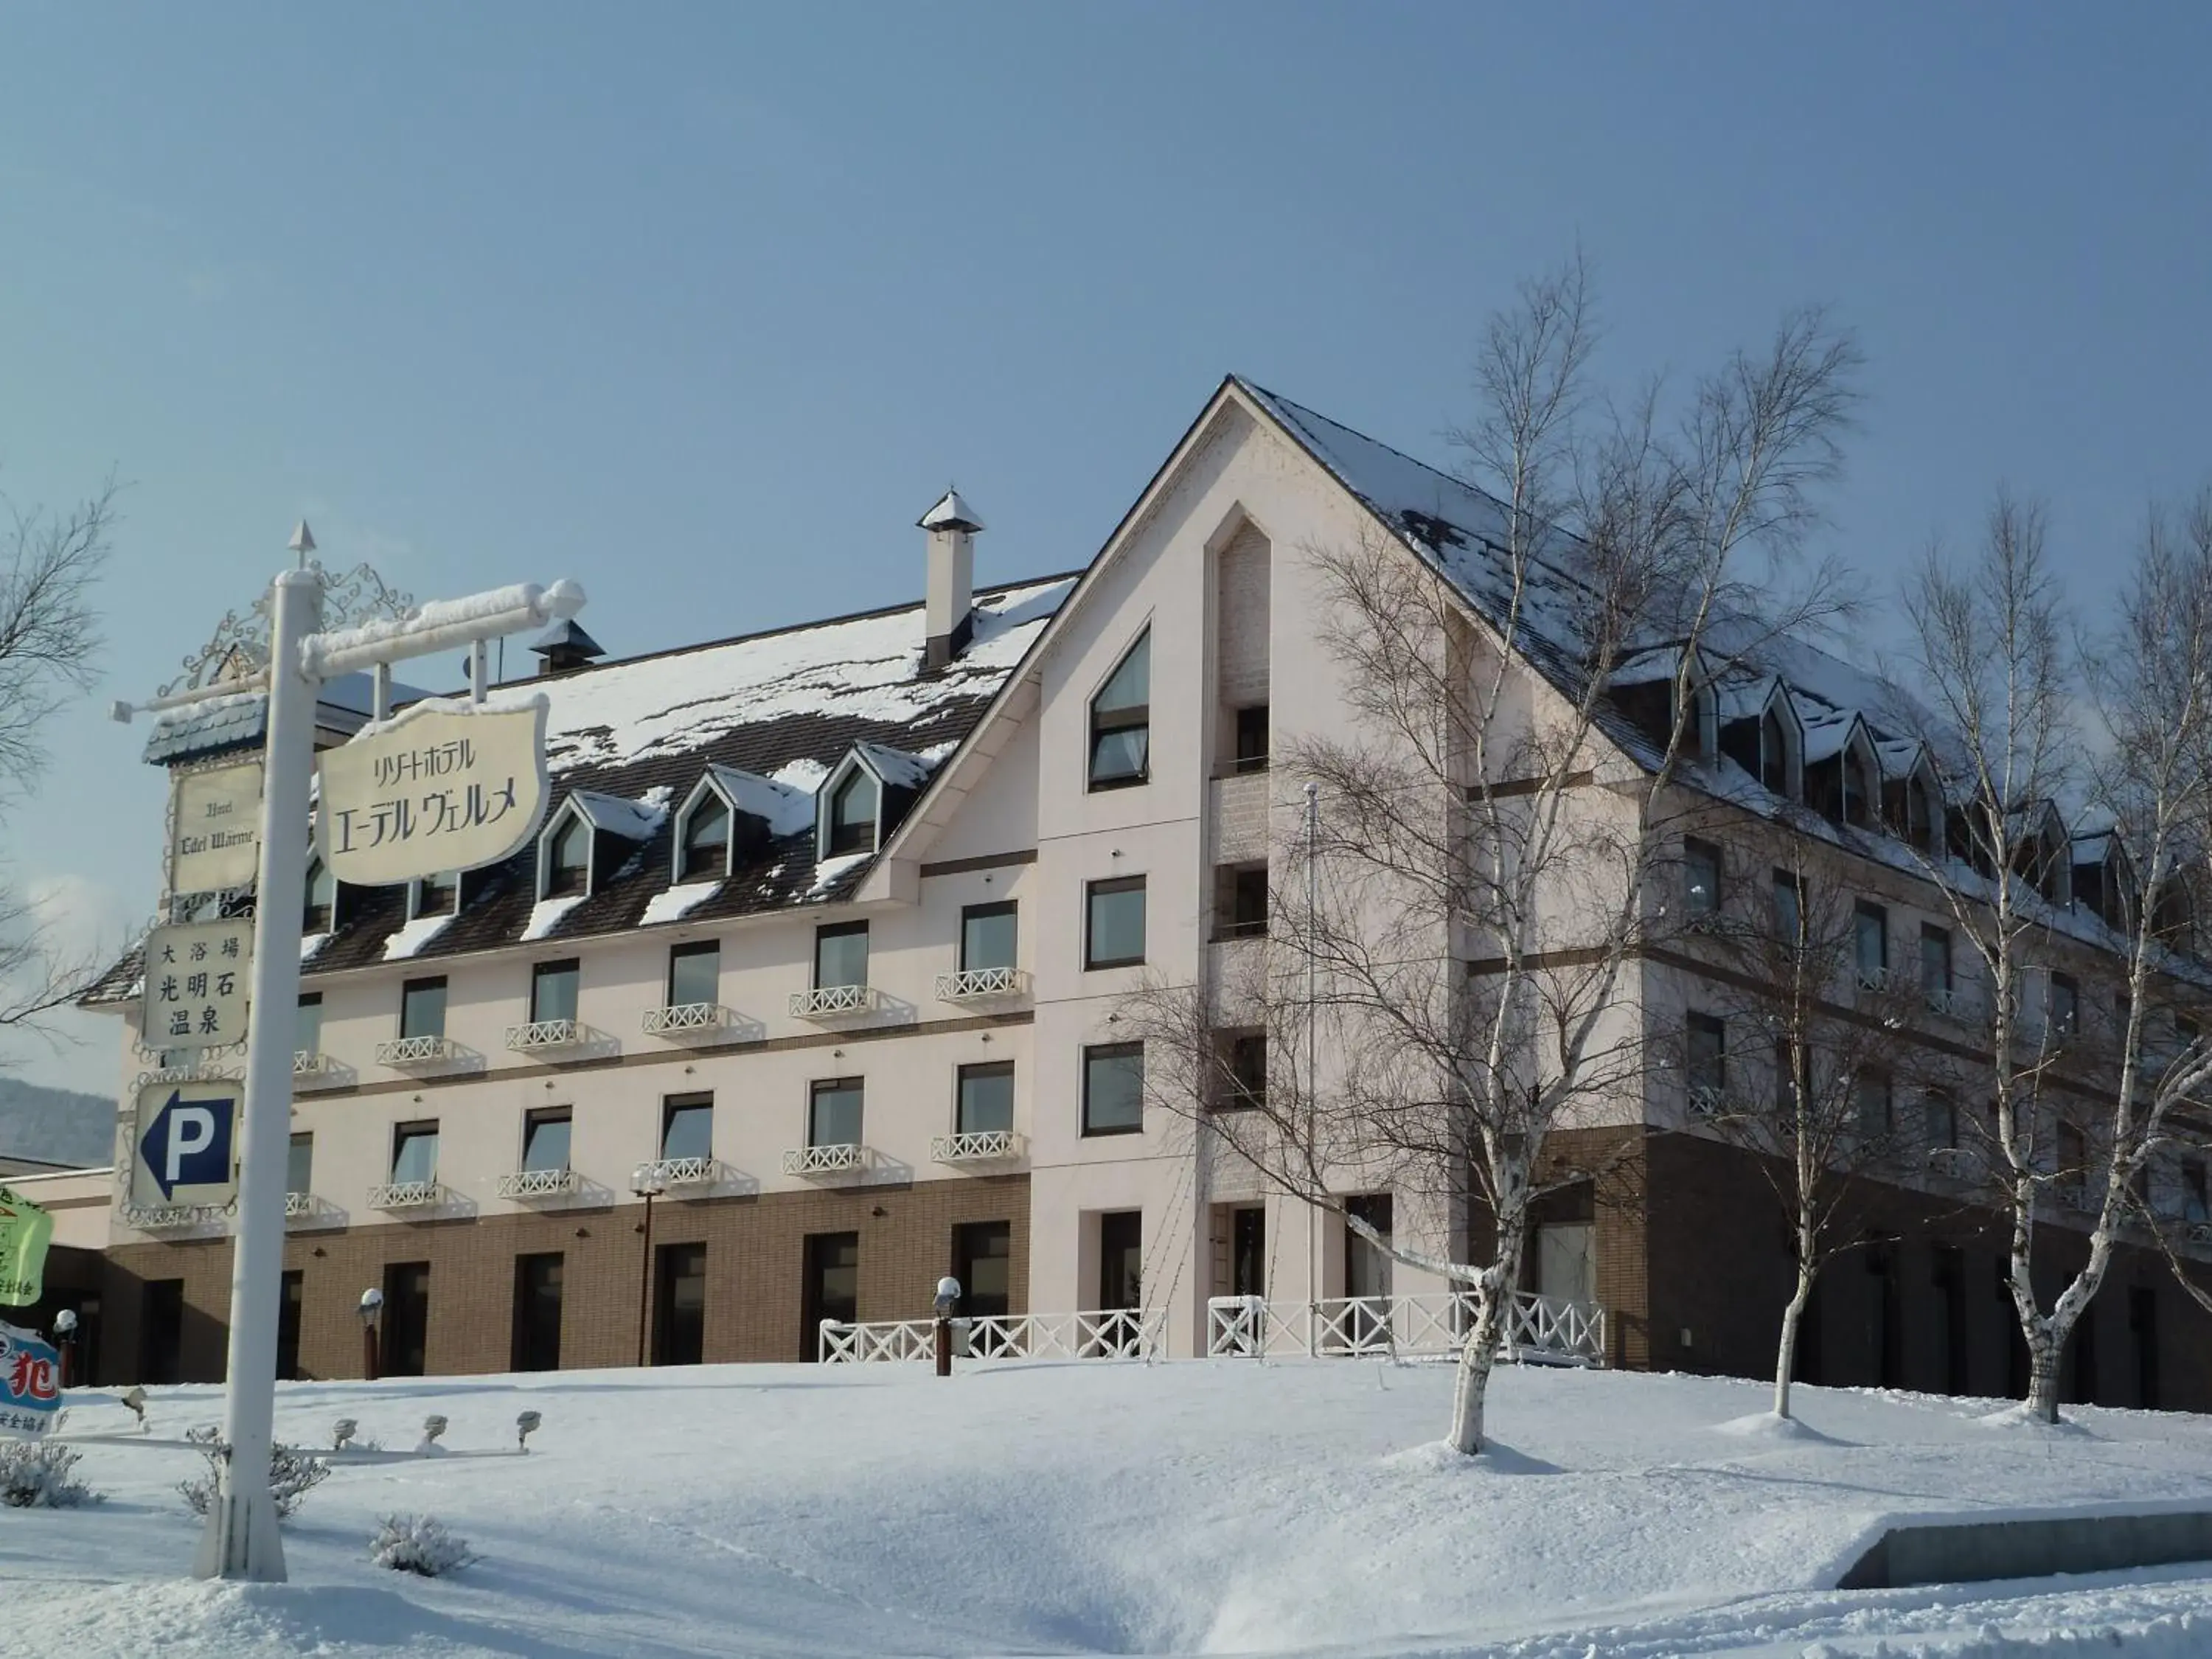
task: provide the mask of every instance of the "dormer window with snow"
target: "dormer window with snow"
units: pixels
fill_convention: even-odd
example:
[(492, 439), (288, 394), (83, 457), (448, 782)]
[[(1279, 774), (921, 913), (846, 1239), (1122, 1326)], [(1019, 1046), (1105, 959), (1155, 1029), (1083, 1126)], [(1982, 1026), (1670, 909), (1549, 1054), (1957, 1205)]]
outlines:
[(840, 783), (830, 798), (828, 853), (833, 857), (874, 851), (877, 844), (878, 793), (874, 781), (862, 770), (856, 769)]
[(1091, 705), (1089, 788), (1095, 791), (1144, 784), (1149, 777), (1149, 629), (1136, 640), (1093, 699)]
[(1775, 793), (1786, 795), (1790, 793), (1788, 787), (1789, 749), (1787, 726), (1778, 714), (1771, 707), (1762, 718), (1759, 729), (1759, 778), (1762, 784)]
[(589, 892), (592, 834), (590, 827), (579, 814), (564, 809), (544, 840), (541, 857), (541, 898), (582, 896)]
[(688, 811), (680, 829), (678, 882), (691, 883), (723, 879), (728, 873), (732, 823), (729, 805), (716, 793), (711, 791), (702, 793)]
[(538, 896), (540, 901), (584, 897), (598, 890), (603, 878), (624, 866), (641, 843), (648, 841), (667, 820), (666, 810), (661, 806), (579, 789), (571, 793), (549, 817), (538, 842)]
[(335, 879), (319, 858), (310, 858), (306, 876), (302, 925), (304, 933), (311, 936), (333, 932), (335, 914), (336, 886)]
[(428, 917), (453, 915), (458, 911), (460, 890), (460, 877), (458, 872), (447, 872), (421, 878), (410, 884), (409, 892), (409, 917), (410, 921)]
[(1802, 798), (1802, 729), (1779, 681), (1770, 678), (1764, 681), (1727, 687), (1719, 720), (1719, 750), (1775, 794), (1791, 800)]

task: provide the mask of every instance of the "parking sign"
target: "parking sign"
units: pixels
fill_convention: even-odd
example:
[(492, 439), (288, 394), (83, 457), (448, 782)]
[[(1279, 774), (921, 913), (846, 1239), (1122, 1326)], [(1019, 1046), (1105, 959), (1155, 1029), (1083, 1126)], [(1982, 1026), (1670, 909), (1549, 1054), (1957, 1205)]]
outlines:
[(132, 1200), (142, 1206), (222, 1206), (236, 1194), (235, 1132), (243, 1086), (233, 1079), (153, 1084), (141, 1091), (133, 1133)]

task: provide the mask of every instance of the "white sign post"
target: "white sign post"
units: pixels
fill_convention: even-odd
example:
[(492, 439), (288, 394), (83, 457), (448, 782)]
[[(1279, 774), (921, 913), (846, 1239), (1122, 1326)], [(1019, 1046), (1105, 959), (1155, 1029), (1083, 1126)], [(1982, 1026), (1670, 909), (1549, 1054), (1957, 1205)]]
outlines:
[[(291, 1011), (297, 1001), (317, 699), (323, 681), (368, 668), (379, 671), (378, 720), (388, 714), (382, 692), (390, 664), (466, 644), (472, 648), (472, 691), (483, 696), (482, 641), (574, 616), (585, 601), (574, 583), (519, 586), (420, 610), (407, 618), (320, 635), (322, 577), (307, 567), (283, 572), (274, 580), (269, 666), (263, 675), (137, 705), (116, 704), (117, 718), (179, 707), (242, 690), (265, 690), (268, 701), (250, 1003), (273, 1016), (253, 1020), (248, 1044), (229, 1328), (224, 1462), (194, 1569), (196, 1577), (282, 1581), (287, 1576), (269, 1482), (294, 1060)], [(164, 1162), (209, 1158), (209, 1150), (177, 1151), (198, 1140), (203, 1124), (173, 1115), (159, 1150)], [(313, 544), (303, 523), (291, 544), (302, 555)]]

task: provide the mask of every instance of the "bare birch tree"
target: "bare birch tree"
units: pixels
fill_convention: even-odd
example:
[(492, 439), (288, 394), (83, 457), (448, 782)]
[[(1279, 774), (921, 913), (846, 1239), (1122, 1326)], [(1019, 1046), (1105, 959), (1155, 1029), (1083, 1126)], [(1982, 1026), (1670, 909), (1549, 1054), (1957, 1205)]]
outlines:
[[(1857, 354), (1817, 313), (1788, 319), (1764, 352), (1741, 354), (1694, 386), (1679, 420), (1662, 423), (1656, 393), (1592, 436), (1584, 422), (1593, 326), (1587, 276), (1578, 263), (1528, 285), (1486, 332), (1475, 377), (1483, 416), (1462, 439), (1498, 508), (1486, 526), (1413, 522), (1355, 540), (1303, 550), (1317, 578), (1323, 639), (1358, 732), (1348, 740), (1294, 733), (1280, 750), (1285, 770), (1313, 785), (1318, 810), (1278, 860), (1265, 959), (1241, 986), (1148, 987), (1121, 1011), (1147, 1044), (1147, 1092), (1167, 1109), (1194, 1115), (1278, 1192), (1326, 1212), (1398, 1262), (1441, 1276), (1468, 1298), (1449, 1440), (1462, 1454), (1483, 1449), (1486, 1387), (1508, 1334), (1531, 1210), (1551, 1170), (1549, 1138), (1562, 1125), (1640, 1118), (1648, 1045), (1627, 985), (1640, 951), (1672, 921), (1653, 898), (1677, 767), (1693, 726), (1698, 648), (1717, 617), (1756, 614), (1771, 571), (1747, 568), (1764, 556), (1785, 562), (1815, 516), (1813, 490), (1835, 472)], [(1377, 1184), (1431, 1196), (1439, 1214), (1487, 1216), (1494, 1245), (1480, 1264), (1378, 1232), (1340, 1194)], [(1669, 712), (1659, 733), (1630, 734), (1611, 697), (1611, 676), (1627, 657), (1656, 647), (1671, 652)], [(1218, 1030), (1254, 1023), (1271, 1036), (1264, 1110), (1210, 1114), (1224, 1071)], [(1304, 1048), (1327, 1062), (1279, 1065)]]

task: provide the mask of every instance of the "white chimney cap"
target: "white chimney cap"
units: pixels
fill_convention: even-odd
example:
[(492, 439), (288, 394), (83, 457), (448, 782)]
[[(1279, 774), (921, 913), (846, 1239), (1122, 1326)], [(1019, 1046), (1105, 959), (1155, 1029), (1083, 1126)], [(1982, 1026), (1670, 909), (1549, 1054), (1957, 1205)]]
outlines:
[(919, 526), (927, 530), (963, 530), (978, 532), (986, 527), (956, 489), (949, 489), (941, 499), (918, 521)]

